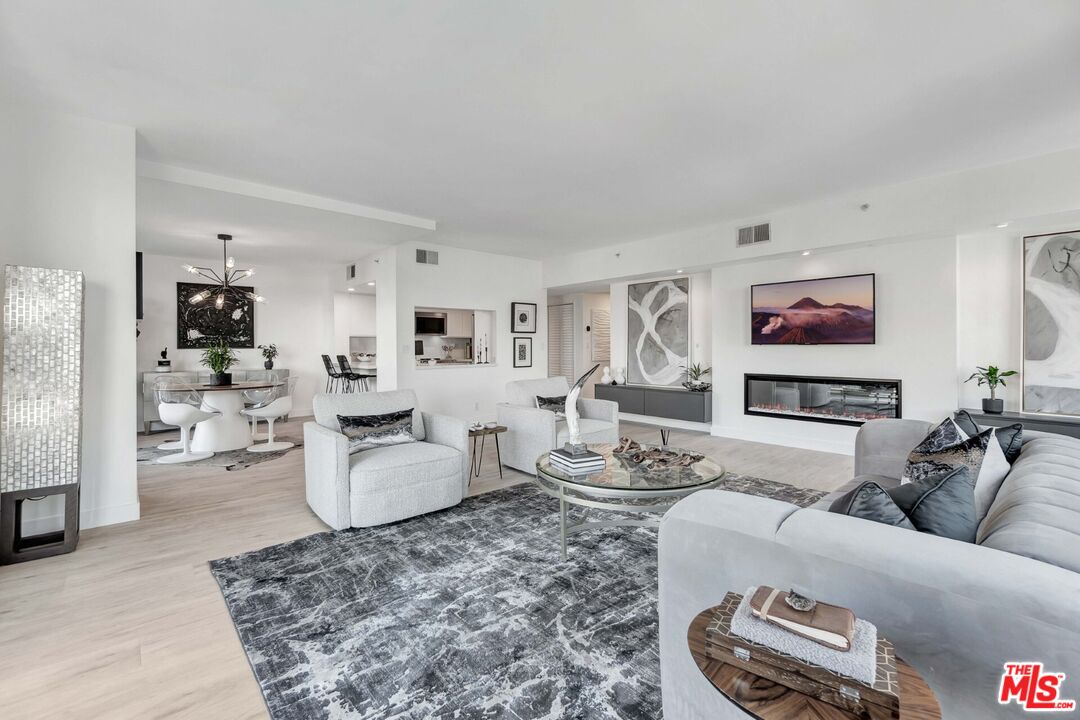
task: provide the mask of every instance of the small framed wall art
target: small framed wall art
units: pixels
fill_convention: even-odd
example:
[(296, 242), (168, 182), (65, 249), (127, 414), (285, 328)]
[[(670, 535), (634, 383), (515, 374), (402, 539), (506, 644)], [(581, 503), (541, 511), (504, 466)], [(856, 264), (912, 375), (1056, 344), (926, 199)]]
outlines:
[(537, 304), (533, 303), (517, 302), (512, 302), (511, 307), (512, 329), (512, 333), (537, 333)]
[(513, 338), (514, 348), (513, 368), (523, 368), (532, 367), (533, 363), (533, 339), (529, 337), (517, 337)]

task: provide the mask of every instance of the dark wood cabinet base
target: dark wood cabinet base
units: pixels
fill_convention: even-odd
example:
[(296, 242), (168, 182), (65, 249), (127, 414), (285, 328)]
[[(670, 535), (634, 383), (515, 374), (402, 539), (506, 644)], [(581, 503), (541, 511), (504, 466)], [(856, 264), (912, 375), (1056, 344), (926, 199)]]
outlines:
[[(73, 552), (77, 546), (79, 533), (79, 485), (73, 484), (37, 490), (25, 490), (0, 494), (0, 564), (10, 564)], [(64, 495), (64, 530), (28, 536), (22, 536), (22, 509), (25, 501), (53, 495)]]

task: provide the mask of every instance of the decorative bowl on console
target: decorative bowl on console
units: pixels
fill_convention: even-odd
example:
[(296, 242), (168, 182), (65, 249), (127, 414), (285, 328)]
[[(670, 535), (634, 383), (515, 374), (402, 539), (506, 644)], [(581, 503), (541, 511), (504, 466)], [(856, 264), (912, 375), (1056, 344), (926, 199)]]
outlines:
[(705, 392), (711, 389), (711, 383), (703, 382), (684, 381), (682, 384), (687, 390), (695, 392)]

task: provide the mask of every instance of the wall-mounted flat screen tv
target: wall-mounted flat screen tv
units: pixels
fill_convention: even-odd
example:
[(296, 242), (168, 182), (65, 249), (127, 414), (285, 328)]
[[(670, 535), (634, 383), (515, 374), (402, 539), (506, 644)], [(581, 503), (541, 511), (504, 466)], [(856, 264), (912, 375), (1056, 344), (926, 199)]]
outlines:
[(865, 274), (755, 285), (751, 287), (751, 337), (753, 345), (792, 344), (798, 345), (817, 344), (875, 344), (875, 274)]

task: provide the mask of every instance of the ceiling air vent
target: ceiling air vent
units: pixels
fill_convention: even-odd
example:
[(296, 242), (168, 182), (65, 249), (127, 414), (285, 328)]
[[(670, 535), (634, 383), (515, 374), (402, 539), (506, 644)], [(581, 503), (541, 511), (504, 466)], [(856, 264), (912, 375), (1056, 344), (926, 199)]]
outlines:
[(356, 275), (356, 264), (349, 264), (346, 269), (346, 279), (349, 280), (355, 279)]
[(416, 252), (416, 262), (420, 264), (424, 264), (439, 265), (439, 253), (436, 251), (417, 249)]
[(736, 247), (742, 247), (770, 241), (770, 225), (767, 223), (757, 225), (744, 227), (738, 229)]

